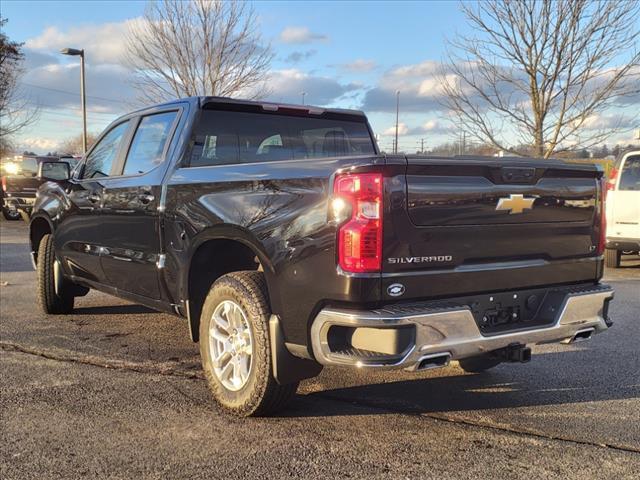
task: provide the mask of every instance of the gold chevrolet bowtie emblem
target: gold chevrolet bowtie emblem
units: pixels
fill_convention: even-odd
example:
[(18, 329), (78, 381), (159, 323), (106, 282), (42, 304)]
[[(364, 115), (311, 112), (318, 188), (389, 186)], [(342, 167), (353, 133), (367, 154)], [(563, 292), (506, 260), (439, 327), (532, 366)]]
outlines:
[(496, 210), (508, 210), (510, 214), (515, 214), (522, 213), (526, 209), (532, 209), (535, 198), (526, 198), (521, 194), (512, 194), (507, 198), (500, 198), (496, 207)]

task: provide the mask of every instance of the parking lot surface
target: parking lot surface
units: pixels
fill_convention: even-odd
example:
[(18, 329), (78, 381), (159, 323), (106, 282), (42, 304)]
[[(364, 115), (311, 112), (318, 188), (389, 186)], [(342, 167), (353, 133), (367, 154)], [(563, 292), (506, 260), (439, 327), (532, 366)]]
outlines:
[(640, 463), (640, 258), (625, 259), (621, 269), (607, 271), (605, 280), (617, 289), (611, 312), (615, 326), (587, 343), (537, 346), (529, 364), (506, 364), (480, 375), (466, 374), (455, 365), (418, 374), (325, 369), (319, 377), (302, 383), (291, 406), (276, 418), (236, 419), (217, 413), (201, 374), (197, 345), (190, 342), (185, 321), (96, 292), (77, 300), (74, 315), (47, 317), (36, 309), (35, 278), (28, 255), (27, 228), (23, 222), (0, 222), (0, 478), (288, 478), (292, 477), (343, 478), (638, 478)]

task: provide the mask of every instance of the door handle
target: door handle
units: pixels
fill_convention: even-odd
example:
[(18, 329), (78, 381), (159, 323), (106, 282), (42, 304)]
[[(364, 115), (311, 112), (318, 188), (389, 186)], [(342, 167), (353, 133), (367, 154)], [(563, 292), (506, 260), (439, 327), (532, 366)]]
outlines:
[(146, 194), (142, 194), (138, 195), (138, 197), (141, 203), (145, 205), (149, 204), (150, 203), (155, 199), (154, 195), (147, 193)]
[(99, 194), (95, 193), (91, 193), (90, 195), (89, 193), (88, 200), (92, 203), (99, 203), (101, 199), (101, 197)]

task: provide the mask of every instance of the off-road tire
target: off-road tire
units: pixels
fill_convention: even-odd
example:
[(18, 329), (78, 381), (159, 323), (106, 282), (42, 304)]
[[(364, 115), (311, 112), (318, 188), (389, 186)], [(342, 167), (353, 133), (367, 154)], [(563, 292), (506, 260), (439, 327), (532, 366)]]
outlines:
[(480, 373), (492, 368), (496, 366), (501, 363), (501, 360), (487, 355), (483, 355), (481, 356), (472, 357), (459, 360), (459, 364), (462, 369), (466, 372), (471, 373)]
[[(255, 271), (239, 271), (222, 276), (213, 283), (203, 305), (200, 323), (200, 350), (203, 368), (210, 388), (217, 404), (224, 411), (233, 415), (242, 417), (255, 416), (268, 416), (283, 408), (286, 403), (296, 392), (298, 382), (282, 386), (275, 381), (272, 371), (269, 335), (269, 319), (271, 312), (268, 300), (266, 284), (263, 273)], [(226, 300), (232, 300), (244, 310), (252, 333), (252, 365), (247, 382), (239, 391), (231, 391), (222, 384), (216, 375), (210, 358), (209, 331), (213, 313), (217, 305)]]
[(622, 251), (614, 249), (605, 249), (605, 263), (606, 267), (613, 268), (618, 268), (620, 267)]
[(55, 290), (54, 263), (56, 259), (52, 235), (47, 234), (42, 237), (38, 248), (37, 265), (38, 299), (39, 304), (44, 314), (68, 314), (73, 310), (74, 302), (74, 296), (70, 291), (71, 286), (63, 282), (62, 287), (62, 291), (57, 294)]
[(21, 216), (19, 212), (15, 210), (11, 210), (5, 207), (2, 208), (2, 213), (5, 219), (11, 221), (21, 220)]

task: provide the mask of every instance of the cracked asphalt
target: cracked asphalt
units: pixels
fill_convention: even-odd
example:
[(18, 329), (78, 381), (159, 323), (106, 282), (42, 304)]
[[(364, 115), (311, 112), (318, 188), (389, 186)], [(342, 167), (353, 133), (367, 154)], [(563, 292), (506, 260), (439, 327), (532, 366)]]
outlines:
[(83, 478), (319, 478), (603, 478), (639, 478), (640, 469), (640, 258), (625, 259), (622, 269), (607, 271), (605, 279), (617, 289), (611, 311), (615, 327), (587, 342), (569, 346), (551, 345), (535, 347), (531, 364), (502, 365), (482, 375), (467, 375), (456, 366), (418, 374), (327, 369), (317, 378), (303, 383), (290, 407), (276, 418), (239, 420), (217, 413), (201, 374), (197, 345), (190, 342), (185, 321), (96, 292), (78, 300), (74, 315), (47, 318), (36, 309), (33, 273), (28, 256), (27, 229), (23, 222), (0, 222), (0, 479)]

